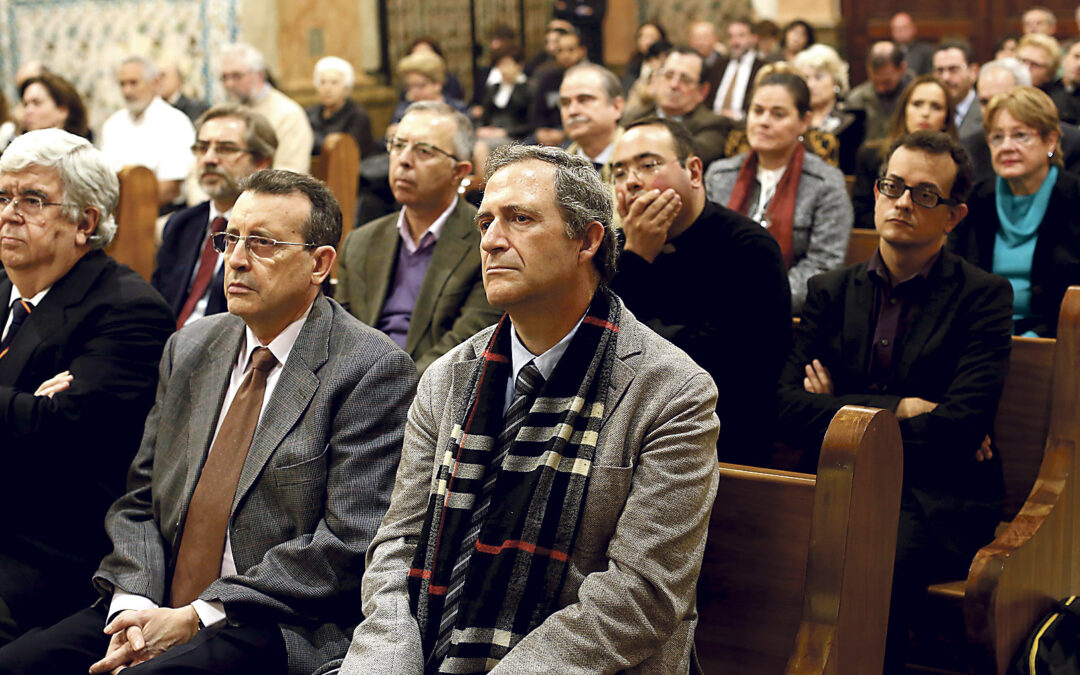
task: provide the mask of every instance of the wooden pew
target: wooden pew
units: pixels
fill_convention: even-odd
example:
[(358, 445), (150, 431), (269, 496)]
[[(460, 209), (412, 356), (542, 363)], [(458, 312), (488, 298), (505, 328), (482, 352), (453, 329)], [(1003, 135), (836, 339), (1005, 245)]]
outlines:
[(120, 192), (115, 217), (118, 226), (116, 234), (105, 251), (119, 262), (128, 265), (149, 282), (154, 269), (156, 252), (155, 229), (158, 212), (157, 180), (151, 170), (142, 166), (126, 166), (119, 172)]
[(696, 652), (705, 673), (873, 673), (882, 668), (902, 476), (902, 450), (898, 424), (891, 412), (846, 405), (834, 418), (823, 442), (817, 476), (721, 463), (718, 495), (712, 513), (698, 593), (699, 623), (696, 636)]
[(1006, 485), (1006, 515), (1012, 518), (998, 537), (975, 555), (966, 580), (930, 586), (930, 594), (939, 598), (953, 598), (962, 605), (971, 668), (977, 673), (1006, 673), (1018, 647), (1030, 633), (1038, 619), (1064, 597), (1080, 592), (1080, 485), (1076, 474), (1080, 463), (1080, 286), (1068, 290), (1062, 305), (1057, 339), (1013, 338), (1010, 370), (994, 426), (994, 440), (1002, 459)]
[(879, 244), (879, 236), (876, 230), (860, 228), (852, 228), (849, 245), (844, 264), (848, 266), (864, 262), (870, 259), (878, 248)]
[(342, 244), (346, 235), (354, 229), (355, 223), (360, 160), (360, 152), (355, 140), (351, 135), (343, 133), (328, 134), (323, 144), (321, 154), (312, 157), (311, 168), (312, 175), (325, 182), (340, 204), (343, 218)]

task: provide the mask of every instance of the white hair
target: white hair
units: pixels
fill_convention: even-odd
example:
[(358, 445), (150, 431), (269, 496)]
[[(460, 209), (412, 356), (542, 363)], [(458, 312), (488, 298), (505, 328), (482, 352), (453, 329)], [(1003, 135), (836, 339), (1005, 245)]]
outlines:
[(1026, 66), (1016, 58), (1010, 57), (989, 61), (981, 67), (979, 71), (979, 80), (988, 73), (998, 70), (1007, 72), (1011, 74), (1015, 81), (1015, 86), (1031, 86), (1032, 84), (1030, 72)]
[(86, 208), (96, 208), (100, 215), (96, 231), (89, 238), (92, 248), (103, 249), (112, 241), (118, 226), (113, 216), (119, 198), (119, 180), (102, 152), (85, 139), (60, 129), (49, 128), (28, 132), (15, 138), (0, 157), (0, 174), (21, 172), (31, 167), (55, 168), (59, 175), (63, 191), (63, 215), (69, 222), (79, 223)]
[(314, 79), (317, 83), (321, 73), (331, 71), (341, 73), (346, 90), (352, 90), (355, 80), (355, 74), (352, 65), (344, 59), (334, 56), (325, 56), (318, 60), (314, 68)]
[(839, 55), (836, 50), (829, 46), (821, 43), (816, 43), (797, 53), (792, 64), (799, 69), (823, 70), (828, 73), (839, 87), (841, 95), (845, 94), (849, 88), (849, 65)]
[(220, 56), (222, 60), (231, 57), (235, 57), (244, 62), (248, 69), (254, 72), (261, 73), (265, 73), (265, 60), (262, 53), (257, 49), (249, 44), (245, 43), (233, 43), (225, 46), (221, 49)]
[(147, 82), (151, 82), (159, 75), (159, 70), (156, 64), (148, 58), (140, 55), (132, 55), (123, 59), (120, 64), (121, 67), (130, 63), (137, 63), (142, 67), (143, 77)]

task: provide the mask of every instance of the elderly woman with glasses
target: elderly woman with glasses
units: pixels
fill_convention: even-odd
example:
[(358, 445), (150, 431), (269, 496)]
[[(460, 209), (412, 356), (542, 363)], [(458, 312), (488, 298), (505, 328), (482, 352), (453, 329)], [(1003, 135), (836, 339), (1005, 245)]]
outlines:
[(1080, 283), (1080, 177), (1063, 170), (1060, 146), (1061, 129), (1056, 108), (1048, 95), (1036, 88), (1025, 85), (994, 97), (985, 109), (983, 122), (996, 178), (982, 183), (968, 202), (969, 215), (950, 235), (950, 248), (978, 266), (1009, 279), (1014, 291), (1014, 322), (1017, 335), (1055, 337), (1059, 308), (1067, 286)]
[(345, 133), (354, 136), (362, 158), (378, 153), (373, 137), (370, 118), (364, 107), (349, 97), (355, 82), (354, 69), (348, 61), (336, 56), (325, 56), (316, 62), (314, 70), (314, 83), (319, 102), (309, 106), (306, 110), (314, 135), (313, 154), (319, 154), (326, 137), (333, 133)]

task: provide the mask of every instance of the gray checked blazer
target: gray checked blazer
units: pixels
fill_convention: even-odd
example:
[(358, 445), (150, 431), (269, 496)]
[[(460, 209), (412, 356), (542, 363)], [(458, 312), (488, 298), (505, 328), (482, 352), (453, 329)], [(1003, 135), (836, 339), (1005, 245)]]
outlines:
[[(843, 266), (854, 221), (853, 208), (840, 170), (827, 164), (814, 154), (806, 152), (797, 192), (792, 237), (792, 241), (795, 263), (788, 271), (794, 315), (800, 313), (806, 296), (808, 279), (816, 274)], [(734, 157), (716, 161), (706, 170), (705, 181), (708, 199), (725, 206), (733, 191), (740, 168), (747, 157), (745, 153)]]
[[(719, 426), (714, 410), (718, 393), (711, 377), (680, 350), (648, 329), (623, 308), (608, 399), (571, 563), (556, 611), (510, 651), (491, 673), (651, 673), (669, 675), (688, 672), (697, 618), (695, 593), (718, 476), (715, 445)], [(494, 328), (485, 329), (434, 363), (423, 375), (407, 424), (403, 454), (389, 510), (368, 553), (368, 568), (363, 580), (364, 620), (357, 629), (340, 673), (401, 675), (422, 673), (421, 635), (409, 607), (406, 575), (425, 516), (429, 491), (437, 472), (436, 454), (443, 451), (468, 399), (468, 381)]]
[[(237, 574), (216, 580), (200, 596), (204, 601), (222, 601), (230, 623), (280, 624), (288, 654), (289, 672), (309, 674), (318, 664), (345, 653), (353, 627), (360, 621), (360, 579), (364, 569), (364, 555), (387, 506), (398, 460), (407, 408), (414, 394), (416, 371), (409, 358), (382, 334), (365, 326), (330, 299), (317, 297), (261, 418), (242, 471), (228, 526)], [(106, 517), (106, 528), (115, 549), (102, 562), (93, 580), (107, 600), (115, 587), (164, 603), (189, 503), (210, 444), (230, 372), (243, 341), (244, 322), (231, 314), (218, 314), (195, 322), (169, 338), (161, 363), (156, 402), (147, 419), (141, 446), (128, 473), (128, 492), (113, 505)]]

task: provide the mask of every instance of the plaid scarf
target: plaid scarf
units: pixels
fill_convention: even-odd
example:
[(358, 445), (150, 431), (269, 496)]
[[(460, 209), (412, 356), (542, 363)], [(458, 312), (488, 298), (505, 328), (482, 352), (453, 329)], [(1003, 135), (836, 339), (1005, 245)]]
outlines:
[[(621, 303), (608, 289), (597, 290), (584, 319), (551, 376), (542, 387), (500, 467), (488, 466), (499, 449), (497, 440), (502, 428), (506, 385), (512, 371), (509, 316), (502, 316), (470, 380), (471, 397), (440, 458), (438, 476), (408, 576), (410, 607), (420, 627), (428, 673), (485, 673), (491, 669), (526, 635), (555, 611), (571, 555), (603, 414), (615, 351)], [(455, 565), (467, 564), (457, 615), (446, 656), (434, 655), (449, 582)], [(477, 524), (481, 530), (474, 547), (461, 545), (467, 531)], [(498, 471), (494, 486), (486, 500), (482, 492), (485, 475)], [(481, 521), (474, 519), (477, 510), (484, 514)]]

